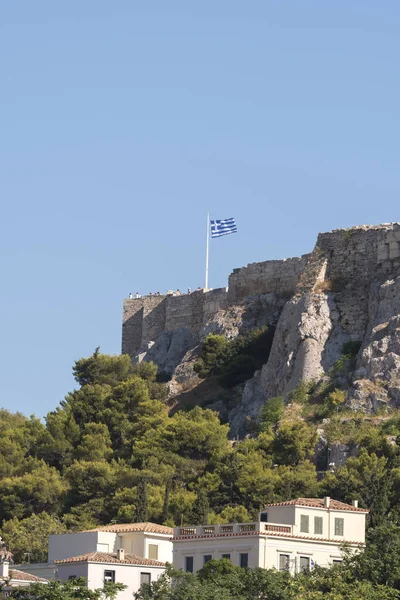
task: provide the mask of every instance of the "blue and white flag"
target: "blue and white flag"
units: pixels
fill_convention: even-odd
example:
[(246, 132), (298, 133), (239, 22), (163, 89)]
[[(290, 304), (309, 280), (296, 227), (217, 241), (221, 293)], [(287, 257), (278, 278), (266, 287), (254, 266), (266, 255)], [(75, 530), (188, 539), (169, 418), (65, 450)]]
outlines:
[(210, 220), (211, 230), (211, 237), (214, 238), (238, 232), (237, 231), (237, 227), (234, 219), (232, 218), (222, 220)]

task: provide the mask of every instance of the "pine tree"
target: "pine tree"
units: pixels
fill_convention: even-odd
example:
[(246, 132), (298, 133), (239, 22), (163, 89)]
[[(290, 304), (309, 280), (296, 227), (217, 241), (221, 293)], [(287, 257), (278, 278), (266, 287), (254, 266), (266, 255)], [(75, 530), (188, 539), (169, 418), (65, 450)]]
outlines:
[(148, 519), (148, 504), (147, 491), (146, 480), (143, 476), (139, 480), (137, 488), (136, 514), (136, 522), (146, 522)]
[(208, 524), (209, 503), (207, 494), (205, 490), (201, 488), (197, 493), (197, 497), (193, 505), (192, 512), (192, 518), (191, 520), (193, 524), (201, 524), (205, 525)]
[(163, 510), (162, 522), (164, 523), (168, 520), (169, 512), (169, 502), (172, 485), (172, 480), (173, 479), (169, 478), (166, 483)]

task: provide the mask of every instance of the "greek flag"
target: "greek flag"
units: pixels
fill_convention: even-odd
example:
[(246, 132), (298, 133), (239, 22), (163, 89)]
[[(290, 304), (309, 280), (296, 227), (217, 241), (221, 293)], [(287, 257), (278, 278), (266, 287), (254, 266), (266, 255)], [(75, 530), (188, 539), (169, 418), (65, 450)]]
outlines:
[(237, 227), (234, 219), (232, 218), (222, 220), (210, 220), (211, 228), (211, 237), (214, 238), (219, 237), (237, 232)]

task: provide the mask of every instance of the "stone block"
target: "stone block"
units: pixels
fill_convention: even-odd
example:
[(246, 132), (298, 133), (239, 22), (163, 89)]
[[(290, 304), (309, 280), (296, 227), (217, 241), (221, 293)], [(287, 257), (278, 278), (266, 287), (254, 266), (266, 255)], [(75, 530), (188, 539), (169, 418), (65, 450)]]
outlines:
[(382, 262), (388, 259), (389, 257), (389, 244), (383, 243), (385, 244), (381, 244), (378, 246), (377, 259), (378, 262)]
[(389, 258), (393, 260), (394, 259), (400, 257), (400, 242), (396, 241), (392, 241), (394, 242), (390, 242), (389, 247)]
[(389, 231), (386, 235), (386, 240), (388, 243), (393, 242), (400, 242), (400, 229), (396, 229), (396, 230)]

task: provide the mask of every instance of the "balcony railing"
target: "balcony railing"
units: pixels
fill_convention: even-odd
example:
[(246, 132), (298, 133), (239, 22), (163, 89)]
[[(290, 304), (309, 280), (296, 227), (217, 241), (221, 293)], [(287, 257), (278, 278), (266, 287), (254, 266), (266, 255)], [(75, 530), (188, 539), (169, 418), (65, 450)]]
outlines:
[(214, 526), (203, 526), (203, 533), (206, 534), (213, 534), (215, 530)]
[(250, 524), (247, 524), (239, 525), (239, 531), (242, 532), (251, 532), (256, 531), (256, 524), (254, 523)]
[(286, 533), (291, 534), (292, 530), (291, 526), (287, 525), (278, 525), (265, 523), (265, 525), (264, 530), (268, 532), (273, 532)]
[(258, 532), (266, 534), (269, 533), (292, 534), (292, 525), (277, 523), (254, 522), (252, 523), (243, 523), (225, 524), (190, 526), (177, 528), (175, 531), (176, 536), (201, 536), (230, 535), (252, 533)]
[(196, 535), (196, 527), (188, 527), (184, 528), (181, 528), (180, 531), (180, 535), (184, 536), (189, 535)]

